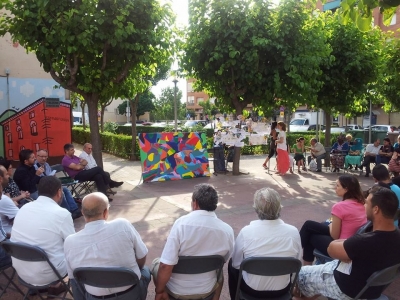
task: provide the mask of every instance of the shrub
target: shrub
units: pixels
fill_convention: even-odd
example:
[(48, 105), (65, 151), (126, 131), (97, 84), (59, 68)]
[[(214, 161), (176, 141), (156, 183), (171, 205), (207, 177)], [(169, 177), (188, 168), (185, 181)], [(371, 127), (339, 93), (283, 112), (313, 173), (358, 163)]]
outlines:
[(109, 121), (104, 123), (104, 131), (107, 132), (112, 133), (116, 133), (118, 128), (118, 124), (114, 122), (109, 122)]

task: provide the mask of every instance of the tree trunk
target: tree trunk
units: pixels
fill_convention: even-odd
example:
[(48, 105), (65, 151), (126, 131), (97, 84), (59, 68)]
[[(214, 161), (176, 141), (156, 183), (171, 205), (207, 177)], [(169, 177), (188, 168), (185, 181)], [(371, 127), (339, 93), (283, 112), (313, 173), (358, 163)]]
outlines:
[(325, 132), (325, 141), (324, 146), (326, 147), (330, 147), (332, 146), (330, 142), (331, 138), (331, 133), (332, 121), (331, 114), (325, 112), (325, 121), (326, 125)]
[[(83, 129), (86, 130), (86, 126), (85, 113), (85, 107), (86, 101), (80, 101), (80, 105), (82, 113), (82, 121)], [(90, 120), (89, 122), (91, 122)]]
[(90, 128), (90, 133), (91, 143), (93, 147), (93, 152), (92, 154), (96, 162), (99, 167), (103, 168), (102, 153), (102, 145), (99, 131), (98, 114), (98, 110), (99, 94), (90, 94), (85, 97), (85, 101), (88, 105), (88, 109)]
[(103, 134), (104, 130), (104, 114), (106, 106), (102, 105), (101, 106), (101, 114), (100, 119), (101, 117), (100, 122), (100, 129)]
[[(241, 147), (236, 147), (235, 145), (235, 150), (233, 160), (232, 174), (236, 176), (236, 175), (240, 175), (240, 161)], [(236, 112), (236, 116), (241, 115), (242, 115), (243, 111), (243, 109), (242, 104), (241, 106), (239, 101), (239, 105), (237, 105), (235, 106)], [(240, 119), (239, 124), (241, 124), (241, 120)], [(240, 127), (241, 129), (241, 126)]]
[(130, 109), (131, 109), (132, 129), (132, 147), (131, 160), (133, 160), (134, 161), (139, 159), (136, 155), (135, 151), (136, 149), (136, 139), (137, 135), (136, 120), (137, 109), (139, 100), (139, 94), (137, 94), (134, 100), (129, 100)]

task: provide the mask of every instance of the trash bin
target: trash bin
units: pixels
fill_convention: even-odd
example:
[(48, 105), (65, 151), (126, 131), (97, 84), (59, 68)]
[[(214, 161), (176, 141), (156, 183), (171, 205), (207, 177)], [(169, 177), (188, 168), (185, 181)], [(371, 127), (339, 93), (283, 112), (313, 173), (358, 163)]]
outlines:
[(362, 139), (364, 144), (365, 142), (364, 130), (352, 130), (348, 132), (348, 133), (352, 135), (353, 139), (358, 138)]
[(397, 141), (397, 139), (399, 135), (399, 133), (391, 132), (390, 132), (387, 134), (389, 139), (390, 139), (392, 145), (394, 145)]

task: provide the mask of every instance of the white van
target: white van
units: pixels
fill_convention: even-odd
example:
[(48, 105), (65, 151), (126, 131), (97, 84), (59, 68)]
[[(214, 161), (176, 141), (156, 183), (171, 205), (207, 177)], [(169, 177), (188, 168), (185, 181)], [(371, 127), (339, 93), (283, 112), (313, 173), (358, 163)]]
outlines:
[[(82, 112), (73, 112), (73, 125), (82, 125), (83, 123), (82, 116)], [(89, 123), (89, 118), (87, 113), (84, 113), (85, 120), (85, 124), (88, 125)]]

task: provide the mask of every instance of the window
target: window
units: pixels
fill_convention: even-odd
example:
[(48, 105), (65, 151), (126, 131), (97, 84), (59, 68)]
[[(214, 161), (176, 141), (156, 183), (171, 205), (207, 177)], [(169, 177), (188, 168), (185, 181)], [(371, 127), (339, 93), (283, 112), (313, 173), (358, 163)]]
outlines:
[(188, 96), (188, 105), (194, 105), (194, 96)]
[(187, 92), (194, 92), (193, 87), (193, 83), (187, 83)]

